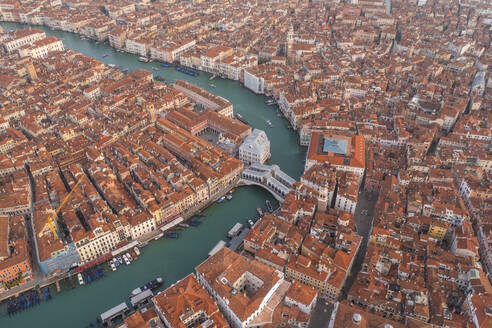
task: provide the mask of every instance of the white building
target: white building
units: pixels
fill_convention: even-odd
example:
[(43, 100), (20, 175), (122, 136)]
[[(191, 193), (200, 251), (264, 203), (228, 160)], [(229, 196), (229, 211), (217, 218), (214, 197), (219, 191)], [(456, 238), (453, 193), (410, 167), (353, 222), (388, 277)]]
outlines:
[(265, 90), (265, 82), (262, 76), (256, 75), (255, 74), (255, 70), (251, 69), (246, 69), (244, 72), (244, 86), (249, 89), (255, 93), (260, 94), (264, 94)]
[(246, 138), (242, 144), (239, 149), (239, 159), (247, 164), (258, 163), (264, 164), (271, 156), (270, 151), (270, 142), (265, 132), (258, 129), (254, 129), (252, 133)]
[(355, 214), (355, 210), (357, 203), (357, 201), (352, 199), (348, 197), (344, 197), (344, 195), (337, 194), (335, 204), (335, 209), (338, 210), (349, 213), (354, 214)]
[(130, 218), (131, 223), (130, 234), (131, 238), (134, 240), (155, 230), (156, 228), (156, 224), (154, 219), (151, 215), (146, 212), (142, 212), (136, 215), (135, 215)]
[(19, 49), (19, 53), (20, 57), (24, 57), (29, 56), (35, 58), (42, 58), (47, 57), (50, 52), (59, 51), (64, 50), (63, 41), (53, 36), (50, 36), (43, 39), (37, 41), (32, 44), (32, 46), (25, 46)]
[(149, 47), (146, 41), (134, 40), (130, 39), (126, 39), (125, 42), (125, 47), (127, 52), (141, 56), (146, 57), (149, 51)]
[(17, 30), (10, 33), (8, 38), (1, 43), (6, 52), (10, 53), (24, 46), (32, 43), (42, 39), (46, 37), (46, 34), (42, 30), (36, 29), (25, 29), (21, 30)]
[(118, 230), (114, 230), (107, 225), (103, 225), (105, 229), (104, 231), (103, 227), (98, 227), (89, 234), (82, 239), (75, 242), (76, 249), (80, 257), (82, 263), (86, 263), (96, 259), (106, 254), (115, 249), (118, 244), (122, 241), (122, 236), (125, 236), (125, 234), (120, 234)]
[(181, 54), (187, 51), (192, 48), (197, 44), (195, 39), (190, 38), (179, 42), (170, 42), (154, 47), (150, 47), (150, 58), (158, 60), (164, 62), (173, 62), (179, 60)]

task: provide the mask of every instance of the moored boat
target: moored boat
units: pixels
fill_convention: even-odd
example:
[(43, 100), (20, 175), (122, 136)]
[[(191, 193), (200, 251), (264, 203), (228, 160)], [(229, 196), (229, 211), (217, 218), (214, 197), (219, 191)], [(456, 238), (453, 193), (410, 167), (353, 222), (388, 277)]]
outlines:
[(84, 285), (84, 281), (81, 273), (78, 273), (77, 278), (78, 276), (78, 281), (79, 285)]
[(167, 233), (166, 236), (168, 238), (172, 238), (174, 239), (179, 238), (179, 233), (174, 232), (172, 233)]
[(113, 272), (116, 271), (116, 267), (112, 258), (109, 262), (110, 266), (110, 267)]
[(163, 279), (160, 277), (157, 278), (145, 284), (140, 287), (133, 290), (131, 296), (132, 297), (133, 297), (137, 295), (146, 290), (151, 289), (151, 290), (157, 288), (161, 285), (163, 284)]
[(194, 77), (196, 77), (200, 74), (199, 73), (195, 71), (182, 66), (176, 66), (175, 70), (176, 69), (178, 71)]
[(236, 119), (245, 124), (249, 125), (248, 121), (244, 119), (242, 115), (238, 113), (236, 113), (235, 116)]

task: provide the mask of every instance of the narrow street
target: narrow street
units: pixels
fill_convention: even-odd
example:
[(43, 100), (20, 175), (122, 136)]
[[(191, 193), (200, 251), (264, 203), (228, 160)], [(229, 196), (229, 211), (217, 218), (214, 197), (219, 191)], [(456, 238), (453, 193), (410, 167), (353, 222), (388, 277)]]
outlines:
[[(350, 273), (341, 294), (341, 299), (345, 299), (357, 275), (361, 268), (366, 253), (369, 236), (372, 230), (372, 224), (374, 212), (374, 206), (378, 197), (377, 193), (373, 193), (361, 191), (359, 195), (359, 200), (355, 212), (355, 217), (354, 217), (357, 229), (357, 233), (363, 237), (362, 243), (356, 256)], [(334, 307), (333, 304), (322, 299), (318, 299), (317, 304), (313, 312), (309, 327), (316, 328), (328, 327), (331, 315)]]

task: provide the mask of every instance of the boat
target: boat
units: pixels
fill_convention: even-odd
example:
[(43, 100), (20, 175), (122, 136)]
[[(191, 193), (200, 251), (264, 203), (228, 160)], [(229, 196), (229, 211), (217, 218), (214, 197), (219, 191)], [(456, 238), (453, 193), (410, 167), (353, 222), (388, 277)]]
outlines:
[(84, 285), (84, 281), (81, 273), (78, 273), (77, 277), (78, 277), (79, 286), (80, 285)]
[(117, 258), (119, 262), (120, 265), (124, 263), (124, 262), (121, 256), (118, 256)]
[(139, 255), (141, 254), (139, 249), (136, 245), (134, 248), (135, 255), (136, 254), (137, 256), (141, 256)]
[(145, 243), (141, 243), (140, 246), (140, 247), (144, 247), (148, 245), (148, 242), (143, 242)]
[(116, 271), (116, 267), (112, 259), (109, 261), (110, 267), (113, 272)]
[(126, 265), (130, 265), (131, 262), (130, 261), (127, 257), (125, 253), (123, 256), (124, 261)]
[(250, 219), (249, 218), (248, 223), (248, 224), (251, 229), (254, 225), (254, 222)]
[(130, 70), (128, 68), (124, 68), (120, 70), (123, 72), (127, 72)]
[(129, 261), (132, 262), (133, 260), (133, 258), (129, 252), (127, 252), (126, 255)]
[(229, 194), (226, 196), (227, 200), (231, 200), (232, 199), (232, 195)]
[(216, 88), (216, 85), (214, 84), (210, 84), (210, 85), (212, 88)]
[(156, 76), (154, 79), (158, 81), (165, 81), (165, 78), (161, 76)]
[(174, 239), (179, 238), (179, 233), (173, 232), (175, 233), (167, 233), (166, 236), (168, 238), (172, 238)]
[(257, 208), (257, 212), (260, 216), (261, 217), (262, 217), (264, 213), (263, 212), (261, 208)]
[(164, 236), (164, 233), (161, 233), (157, 235), (154, 239), (154, 240), (158, 240)]
[(149, 59), (146, 57), (141, 56), (138, 60), (141, 62), (145, 62), (145, 63), (149, 62)]
[(269, 105), (274, 105), (275, 103), (275, 101), (271, 99), (269, 99), (265, 101), (265, 104), (271, 106)]
[(266, 204), (268, 212), (271, 213), (273, 212), (273, 208), (270, 201), (268, 200), (266, 200)]
[(217, 76), (214, 74), (212, 74), (209, 78), (209, 80), (214, 80)]
[(113, 264), (114, 264), (116, 268), (118, 268), (120, 264), (118, 260), (116, 258), (112, 258)]
[(82, 275), (84, 284), (88, 284), (94, 281), (104, 277), (105, 275), (104, 269), (100, 266), (98, 266), (89, 271), (84, 272)]
[(9, 315), (10, 315), (20, 310), (25, 310), (33, 306), (37, 305), (41, 302), (43, 298), (40, 297), (40, 293), (44, 293), (44, 299), (46, 301), (52, 298), (48, 288), (46, 287), (39, 292), (36, 290), (32, 290), (23, 295), (16, 298), (14, 297), (9, 300), (7, 307), (7, 311)]
[(234, 236), (238, 235), (241, 230), (242, 230), (243, 226), (241, 223), (236, 223), (230, 231), (229, 229), (228, 236), (229, 238), (233, 238)]
[(103, 58), (107, 57), (109, 55), (107, 54), (103, 54), (102, 57)]
[(187, 74), (191, 76), (196, 77), (200, 74), (199, 73), (195, 71), (182, 66), (176, 66), (176, 68), (175, 69), (180, 72)]
[(237, 113), (236, 112), (235, 117), (236, 119), (245, 124), (249, 125), (248, 121), (243, 118), (241, 114)]
[(164, 67), (170, 67), (171, 65), (172, 64), (168, 63), (164, 62), (166, 63), (161, 63), (161, 66)]
[(226, 197), (222, 196), (216, 201), (219, 203), (223, 202), (225, 198)]
[(201, 222), (197, 220), (190, 220), (189, 222), (191, 226), (197, 226), (201, 224)]
[(270, 120), (267, 120), (267, 123), (270, 128), (273, 127), (273, 126)]
[(180, 223), (179, 226), (182, 227), (186, 228), (190, 227), (190, 225), (185, 223)]
[(113, 68), (115, 68), (117, 66), (113, 64), (108, 64), (108, 67)]
[(132, 297), (133, 297), (141, 293), (146, 290), (152, 290), (157, 288), (163, 284), (163, 280), (161, 277), (157, 277), (157, 278), (145, 284), (140, 287), (133, 290), (131, 296)]

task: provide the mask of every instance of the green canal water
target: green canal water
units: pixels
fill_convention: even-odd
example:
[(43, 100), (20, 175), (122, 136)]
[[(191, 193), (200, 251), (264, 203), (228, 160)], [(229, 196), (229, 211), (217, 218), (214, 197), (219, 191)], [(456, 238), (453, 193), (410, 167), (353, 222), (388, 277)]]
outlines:
[[(232, 200), (214, 204), (204, 211), (205, 216), (200, 226), (189, 228), (182, 232), (179, 239), (162, 239), (150, 242), (142, 251), (140, 258), (129, 266), (122, 266), (116, 273), (111, 272), (103, 279), (73, 290), (63, 291), (59, 294), (54, 291), (54, 298), (35, 307), (8, 317), (4, 306), (0, 307), (0, 327), (48, 327), (52, 328), (87, 327), (100, 313), (128, 299), (129, 293), (135, 288), (158, 276), (163, 277), (165, 281), (163, 289), (192, 272), (195, 266), (204, 260), (211, 249), (221, 239), (225, 240), (227, 231), (237, 222), (245, 223), (256, 214), (256, 207), (265, 207), (265, 200), (269, 199), (273, 204), (277, 203), (269, 193), (258, 187), (240, 187), (234, 194)], [(187, 80), (229, 100), (234, 106), (235, 113), (239, 113), (254, 127), (264, 130), (270, 139), (272, 156), (269, 164), (278, 164), (284, 172), (297, 180), (302, 172), (306, 150), (298, 146), (297, 134), (287, 128), (287, 121), (278, 117), (276, 107), (265, 105), (266, 97), (252, 93), (239, 83), (219, 78), (209, 82), (209, 74), (201, 72), (199, 77), (192, 77), (169, 68), (162, 67), (157, 63), (140, 63), (137, 56), (117, 52), (106, 44), (96, 44), (91, 41), (82, 40), (75, 34), (39, 27), (47, 33), (63, 40), (64, 46), (100, 60), (106, 64), (120, 65), (132, 71), (138, 68), (143, 68), (165, 77), (166, 81)], [(7, 31), (27, 27), (26, 25), (11, 23), (0, 23)], [(266, 120), (272, 121), (273, 128), (268, 127)], [(210, 87), (211, 83), (215, 84), (216, 88)], [(152, 71), (152, 67), (159, 68)]]

